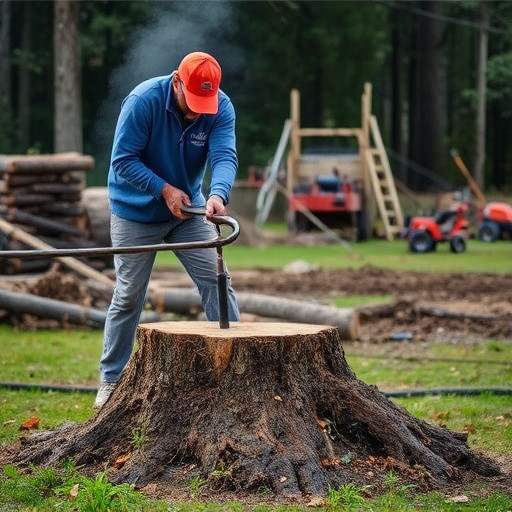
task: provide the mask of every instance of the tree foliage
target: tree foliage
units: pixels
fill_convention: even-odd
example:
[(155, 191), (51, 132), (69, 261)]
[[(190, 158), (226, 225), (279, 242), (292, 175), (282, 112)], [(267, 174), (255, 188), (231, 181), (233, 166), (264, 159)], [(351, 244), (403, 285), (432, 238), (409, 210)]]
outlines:
[[(373, 83), (373, 111), (377, 114), (386, 145), (405, 162), (399, 174), (407, 183), (423, 188), (433, 185), (431, 180), (417, 179), (415, 165), (457, 184), (463, 183), (448, 153), (454, 146), (468, 163), (472, 160), (475, 143), (476, 60), (479, 24), (479, 4), (478, 0), (449, 2), (407, 1), (366, 2), (309, 0), (214, 2), (209, 1), (79, 1), (84, 147), (99, 163), (97, 172), (92, 174), (95, 184), (103, 184), (119, 102), (137, 82), (153, 74), (170, 72), (184, 53), (201, 48), (219, 57), (223, 68), (223, 89), (231, 96), (237, 111), (237, 133), (242, 177), (250, 164), (265, 165), (274, 153), (284, 121), (289, 115), (289, 97), (292, 87), (301, 91), (301, 125), (306, 126), (349, 126), (360, 126), (360, 98), (365, 81)], [(52, 40), (53, 6), (50, 2), (2, 0), (0, 32), (1, 55), (8, 55), (8, 67), (2, 66), (3, 81), (0, 92), (0, 152), (53, 151), (53, 57)], [(485, 2), (490, 12), (486, 173), (488, 184), (503, 187), (509, 179), (506, 174), (512, 163), (512, 149), (508, 142), (512, 133), (511, 87), (512, 51), (512, 3), (501, 0)], [(314, 140), (310, 144), (327, 143)]]

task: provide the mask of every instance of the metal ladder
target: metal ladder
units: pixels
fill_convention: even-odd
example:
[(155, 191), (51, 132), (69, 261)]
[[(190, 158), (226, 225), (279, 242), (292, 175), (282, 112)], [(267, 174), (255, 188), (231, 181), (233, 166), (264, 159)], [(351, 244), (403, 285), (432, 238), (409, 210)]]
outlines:
[(394, 180), (385, 148), (382, 139), (379, 127), (375, 115), (370, 115), (370, 142), (369, 146), (365, 151), (365, 156), (371, 183), (380, 216), (383, 222), (385, 235), (388, 240), (392, 240), (401, 233), (400, 231), (403, 226), (403, 215), (399, 201)]

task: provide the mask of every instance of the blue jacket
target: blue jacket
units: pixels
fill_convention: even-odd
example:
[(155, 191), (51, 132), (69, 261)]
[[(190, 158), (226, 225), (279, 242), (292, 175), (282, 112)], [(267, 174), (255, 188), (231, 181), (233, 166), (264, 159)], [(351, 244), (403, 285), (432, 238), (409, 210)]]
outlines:
[(202, 206), (206, 202), (200, 190), (208, 161), (212, 170), (210, 195), (219, 195), (227, 204), (238, 166), (236, 151), (235, 128), (235, 113), (231, 101), (225, 93), (219, 90), (219, 111), (216, 115), (203, 114), (183, 129), (180, 115), (172, 100), (171, 75), (152, 78), (138, 85), (123, 101), (114, 136), (108, 182), (110, 205), (113, 213), (125, 219), (141, 222), (159, 222), (168, 220), (173, 217), (161, 195), (162, 186), (168, 183), (188, 193), (192, 206)]

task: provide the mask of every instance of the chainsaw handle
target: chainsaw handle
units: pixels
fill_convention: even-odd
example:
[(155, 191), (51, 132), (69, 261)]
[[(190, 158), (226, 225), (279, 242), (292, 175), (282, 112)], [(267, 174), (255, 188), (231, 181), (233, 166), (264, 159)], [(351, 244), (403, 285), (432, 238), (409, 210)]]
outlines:
[[(27, 258), (50, 257), (85, 257), (105, 255), (124, 254), (130, 254), (148, 252), (156, 252), (168, 250), (189, 250), (207, 248), (219, 248), (235, 241), (240, 233), (240, 228), (238, 223), (233, 217), (227, 216), (214, 215), (207, 220), (218, 226), (225, 225), (229, 226), (232, 231), (228, 236), (224, 237), (220, 235), (216, 238), (204, 241), (199, 241), (175, 243), (166, 243), (136, 246), (107, 247), (93, 248), (69, 248), (55, 249), (55, 248), (31, 250), (8, 250), (0, 251), (0, 258)], [(205, 215), (205, 208), (190, 208), (186, 207), (183, 211), (192, 215)], [(9, 235), (16, 239), (15, 229)]]

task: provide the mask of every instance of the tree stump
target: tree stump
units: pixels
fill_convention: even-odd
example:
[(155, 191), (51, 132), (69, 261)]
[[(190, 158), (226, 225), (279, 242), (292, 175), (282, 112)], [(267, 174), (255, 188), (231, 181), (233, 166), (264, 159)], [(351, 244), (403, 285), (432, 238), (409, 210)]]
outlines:
[(133, 483), (139, 486), (172, 480), (180, 468), (193, 464), (204, 478), (221, 478), (229, 490), (254, 490), (270, 486), (279, 497), (320, 496), (346, 482), (367, 483), (371, 475), (380, 474), (391, 468), (408, 480), (421, 478), (433, 486), (455, 481), (468, 474), (490, 476), (499, 474), (499, 469), (493, 461), (468, 449), (465, 434), (456, 433), (413, 417), (388, 399), (374, 387), (359, 381), (346, 362), (337, 329), (328, 326), (282, 323), (232, 323), (230, 329), (220, 329), (217, 324), (206, 322), (167, 322), (139, 325), (138, 347), (111, 398), (94, 418), (81, 425), (64, 425), (53, 430), (32, 435), (8, 450), (1, 459), (23, 463), (58, 465), (62, 459), (72, 457), (78, 465), (97, 468), (108, 463), (111, 481)]

